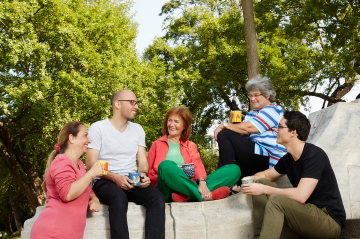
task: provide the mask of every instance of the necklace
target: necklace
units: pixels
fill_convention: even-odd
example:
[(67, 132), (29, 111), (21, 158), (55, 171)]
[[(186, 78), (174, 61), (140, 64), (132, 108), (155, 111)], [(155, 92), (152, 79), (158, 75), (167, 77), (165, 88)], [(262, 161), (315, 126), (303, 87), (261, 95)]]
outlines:
[(76, 167), (79, 169), (79, 167), (76, 159), (75, 161), (74, 158), (68, 154), (64, 154), (69, 157)]

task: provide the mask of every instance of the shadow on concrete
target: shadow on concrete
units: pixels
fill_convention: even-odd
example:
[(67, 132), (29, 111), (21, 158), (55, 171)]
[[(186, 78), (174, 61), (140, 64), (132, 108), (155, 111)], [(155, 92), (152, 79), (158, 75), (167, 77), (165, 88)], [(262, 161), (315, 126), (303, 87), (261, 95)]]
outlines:
[(346, 220), (345, 226), (344, 227), (338, 239), (355, 239), (355, 238), (359, 239), (360, 237), (360, 219), (352, 219), (350, 220)]

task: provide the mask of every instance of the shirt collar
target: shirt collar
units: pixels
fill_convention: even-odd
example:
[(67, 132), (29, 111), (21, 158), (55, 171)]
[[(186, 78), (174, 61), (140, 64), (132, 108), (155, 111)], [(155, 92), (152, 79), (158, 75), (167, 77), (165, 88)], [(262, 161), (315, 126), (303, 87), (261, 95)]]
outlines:
[[(169, 136), (165, 135), (163, 136), (158, 140), (160, 141), (167, 142), (168, 141), (168, 137)], [(181, 140), (180, 143), (181, 146), (186, 147), (188, 146), (188, 140), (185, 141)]]

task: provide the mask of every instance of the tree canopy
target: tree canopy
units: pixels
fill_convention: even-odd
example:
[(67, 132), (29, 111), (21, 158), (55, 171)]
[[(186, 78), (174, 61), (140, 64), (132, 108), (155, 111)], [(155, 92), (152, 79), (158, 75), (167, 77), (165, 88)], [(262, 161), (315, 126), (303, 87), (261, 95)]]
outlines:
[[(358, 70), (358, 47), (359, 39), (358, 35), (359, 7), (357, 1), (323, 1), (313, 0), (303, 2), (278, 0), (276, 1), (254, 1), (254, 10), (260, 58), (260, 74), (268, 76), (272, 81), (277, 91), (276, 102), (287, 109), (299, 109), (300, 105), (308, 109), (308, 96), (317, 96), (332, 104), (343, 100), (342, 97), (350, 90), (357, 80)], [(195, 116), (198, 132), (204, 133), (214, 120), (227, 118), (229, 110), (246, 108), (247, 101), (245, 87), (247, 80), (247, 64), (242, 7), (240, 1), (194, 0), (172, 0), (163, 5), (161, 14), (166, 16), (165, 23), (166, 34), (162, 37), (155, 40), (145, 53), (144, 58), (150, 60), (156, 58), (167, 64), (168, 72), (181, 83), (184, 94), (181, 102), (190, 107)]]
[[(278, 0), (274, 1), (258, 1), (255, 8), (255, 14), (258, 18), (258, 26), (259, 38), (263, 45), (263, 56), (264, 73), (271, 76), (283, 78), (288, 89), (285, 93), (290, 95), (307, 96), (316, 96), (321, 98), (330, 105), (343, 100), (341, 98), (350, 91), (358, 79), (359, 71), (359, 34), (360, 6), (358, 1), (335, 1), (315, 0), (307, 1)], [(266, 46), (270, 46), (274, 49), (278, 48), (276, 54), (270, 56)], [(307, 101), (299, 101), (306, 106)], [(277, 62), (277, 64), (271, 64), (271, 60)]]
[(33, 207), (45, 204), (45, 196), (40, 186), (45, 163), (56, 142), (56, 137), (61, 127), (69, 121), (78, 120), (83, 122), (88, 126), (94, 122), (111, 116), (110, 98), (116, 90), (126, 88), (135, 92), (140, 103), (140, 107), (136, 121), (141, 123), (146, 133), (148, 145), (160, 136), (161, 123), (165, 113), (171, 106), (179, 103), (178, 96), (179, 92), (175, 90), (174, 83), (166, 73), (163, 64), (156, 60), (143, 62), (138, 58), (135, 48), (136, 26), (129, 12), (131, 2), (123, 1), (41, 0), (5, 0), (0, 3), (0, 52), (0, 158), (6, 166), (10, 175), (26, 196)]
[[(226, 2), (206, 1), (171, 1), (163, 6), (161, 14), (167, 15), (166, 35), (162, 38), (158, 38), (147, 50), (143, 56), (147, 59), (158, 59), (167, 64), (169, 73), (180, 83), (184, 94), (182, 103), (190, 108), (193, 113), (195, 121), (194, 133), (204, 134), (214, 119), (224, 118), (223, 114), (226, 109), (236, 109), (241, 108), (230, 96), (237, 95), (243, 103), (247, 101), (244, 87), (247, 77), (246, 48), (241, 11), (239, 11), (239, 4), (234, 1), (230, 3)], [(175, 10), (177, 18), (172, 15)]]

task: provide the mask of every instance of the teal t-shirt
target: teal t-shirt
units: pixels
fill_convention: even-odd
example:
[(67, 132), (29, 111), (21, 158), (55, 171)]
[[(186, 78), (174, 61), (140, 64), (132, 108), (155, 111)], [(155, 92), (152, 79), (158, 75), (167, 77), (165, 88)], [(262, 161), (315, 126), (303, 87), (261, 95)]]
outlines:
[(166, 156), (166, 159), (164, 160), (169, 160), (174, 162), (178, 165), (181, 166), (185, 164), (185, 163), (180, 151), (180, 144), (174, 144), (168, 140), (169, 150)]

